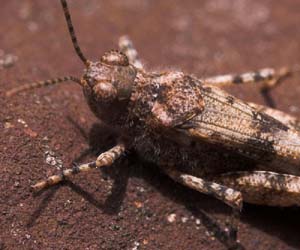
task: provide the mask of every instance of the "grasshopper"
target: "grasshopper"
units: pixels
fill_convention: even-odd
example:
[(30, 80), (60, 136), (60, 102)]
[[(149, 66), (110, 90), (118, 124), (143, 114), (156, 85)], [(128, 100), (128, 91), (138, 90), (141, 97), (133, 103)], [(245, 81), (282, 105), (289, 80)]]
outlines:
[[(109, 125), (117, 128), (120, 132), (117, 144), (109, 150), (100, 154), (95, 161), (79, 165), (63, 170), (61, 174), (51, 176), (33, 185), (32, 190), (41, 190), (61, 182), (67, 177), (98, 168), (111, 165), (126, 152), (136, 152), (144, 159), (160, 166), (163, 172), (177, 182), (205, 194), (211, 195), (233, 208), (232, 224), (229, 235), (236, 241), (238, 216), (244, 202), (262, 205), (287, 207), (286, 206), (300, 205), (300, 122), (295, 118), (278, 110), (242, 101), (222, 90), (221, 87), (234, 84), (254, 83), (263, 82), (263, 90), (267, 91), (275, 87), (285, 78), (300, 70), (296, 67), (291, 69), (283, 68), (276, 70), (269, 68), (237, 75), (224, 75), (200, 79), (182, 72), (146, 72), (129, 37), (121, 37), (119, 44), (119, 51), (113, 50), (105, 53), (97, 63), (86, 59), (79, 47), (66, 1), (61, 0), (68, 28), (75, 51), (86, 67), (81, 78), (70, 76), (32, 83), (17, 87), (7, 92), (7, 96), (26, 90), (57, 84), (70, 80), (81, 86), (88, 105), (95, 115)], [(217, 167), (208, 169), (204, 167), (198, 153), (203, 145), (214, 145), (225, 150), (239, 154), (246, 160), (251, 160), (256, 163), (251, 169), (243, 166), (228, 168)]]

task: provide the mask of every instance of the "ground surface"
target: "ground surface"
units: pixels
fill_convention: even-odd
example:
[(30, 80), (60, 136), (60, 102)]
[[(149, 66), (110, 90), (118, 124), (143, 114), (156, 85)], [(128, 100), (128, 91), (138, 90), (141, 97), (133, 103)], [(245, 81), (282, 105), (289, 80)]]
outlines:
[[(29, 185), (45, 176), (58, 172), (59, 158), (67, 166), (84, 152), (89, 144), (95, 145), (101, 150), (111, 143), (111, 138), (89, 110), (77, 85), (66, 83), (62, 85), (19, 94), (9, 99), (5, 97), (4, 91), (27, 82), (70, 74), (81, 75), (82, 65), (73, 50), (63, 17), (59, 1), (45, 1), (16, 0), (2, 2), (0, 13), (0, 47), (6, 59), (9, 53), (19, 58), (10, 69), (3, 66), (0, 72), (0, 238), (0, 249), (206, 249), (226, 249), (220, 237), (210, 237), (212, 217), (222, 224), (228, 213), (226, 206), (216, 200), (184, 188), (172, 182), (154, 167), (145, 166), (135, 161), (122, 162), (106, 170), (77, 176), (69, 183), (47, 191), (34, 198), (29, 191)], [(179, 69), (199, 76), (233, 72), (241, 72), (268, 66), (277, 67), (299, 63), (300, 57), (300, 28), (299, 24), (300, 2), (292, 0), (278, 1), (273, 0), (257, 1), (247, 0), (173, 1), (128, 0), (102, 1), (70, 1), (74, 23), (82, 49), (88, 58), (96, 60), (106, 51), (116, 47), (118, 37), (124, 34), (130, 35), (149, 69)], [(239, 236), (243, 246), (247, 249), (300, 249), (300, 210), (296, 208), (283, 209), (245, 205), (242, 215)], [(296, 115), (300, 116), (300, 77), (295, 76), (271, 93), (278, 108)], [(246, 86), (229, 89), (238, 97), (263, 104), (264, 100), (259, 94), (257, 87)], [(81, 157), (79, 161), (84, 162), (95, 158), (94, 154)], [(54, 159), (44, 153), (49, 150), (55, 153)], [(46, 164), (46, 158), (51, 162), (57, 166)]]

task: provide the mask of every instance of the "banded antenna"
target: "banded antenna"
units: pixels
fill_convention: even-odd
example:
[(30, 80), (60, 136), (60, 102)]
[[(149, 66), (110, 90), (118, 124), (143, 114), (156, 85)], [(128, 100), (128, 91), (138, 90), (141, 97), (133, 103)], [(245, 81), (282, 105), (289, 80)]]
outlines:
[(21, 85), (23, 86), (16, 87), (6, 92), (6, 95), (9, 97), (16, 94), (17, 93), (32, 89), (39, 88), (51, 85), (53, 85), (70, 80), (79, 84), (82, 86), (83, 86), (83, 84), (80, 79), (77, 78), (72, 76), (67, 76), (63, 77), (60, 77), (52, 79), (37, 82), (33, 82), (28, 84)]
[[(53, 85), (67, 81), (72, 81), (77, 83), (82, 86), (84, 86), (84, 82), (77, 78), (78, 77), (70, 76), (66, 76), (64, 77), (60, 77), (52, 79), (36, 82), (31, 83), (16, 87), (6, 92), (6, 95), (9, 97), (23, 91), (32, 89), (39, 88), (51, 85)], [(61, 0), (61, 2), (64, 12), (65, 17), (69, 31), (72, 41), (75, 50), (77, 54), (87, 67), (90, 63), (85, 57), (81, 51), (81, 50), (78, 44), (77, 40), (72, 23), (71, 17), (69, 12), (67, 3), (65, 0)]]
[(63, 8), (64, 14), (67, 24), (68, 28), (71, 38), (74, 48), (77, 54), (81, 60), (82, 60), (84, 64), (88, 66), (89, 64), (89, 62), (83, 54), (80, 48), (77, 40), (72, 22), (71, 16), (69, 10), (66, 0), (61, 0), (61, 3)]

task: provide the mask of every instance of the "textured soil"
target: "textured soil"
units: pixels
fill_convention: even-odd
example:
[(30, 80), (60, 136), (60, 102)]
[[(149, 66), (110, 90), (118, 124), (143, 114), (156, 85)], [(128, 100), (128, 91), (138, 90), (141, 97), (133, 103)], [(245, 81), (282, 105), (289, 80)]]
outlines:
[[(66, 167), (74, 161), (85, 162), (95, 158), (97, 153), (111, 146), (114, 138), (88, 108), (77, 84), (65, 83), (57, 86), (21, 93), (11, 98), (5, 97), (5, 91), (27, 82), (72, 74), (80, 76), (83, 66), (73, 50), (67, 30), (59, 1), (10, 0), (1, 2), (0, 20), (0, 138), (0, 249), (195, 249), (226, 249), (218, 227), (223, 228), (230, 210), (221, 202), (183, 187), (171, 181), (154, 167), (139, 163), (134, 157), (103, 170), (79, 175), (63, 185), (55, 187), (35, 196), (30, 193), (29, 185), (54, 173), (59, 173), (60, 159)], [(268, 67), (278, 67), (300, 63), (300, 2), (292, 0), (277, 1), (229, 0), (186, 1), (172, 0), (155, 1), (145, 0), (128, 0), (102, 1), (90, 0), (86, 1), (70, 1), (71, 12), (81, 47), (88, 58), (95, 61), (107, 50), (116, 48), (118, 37), (124, 34), (130, 35), (149, 70), (182, 70), (200, 77), (231, 72), (241, 72)], [(245, 204), (241, 218), (239, 238), (244, 249), (300, 249), (300, 208), (273, 208)], [(278, 109), (300, 116), (300, 76), (295, 76), (273, 91), (272, 96)], [(244, 100), (265, 104), (257, 86), (248, 85), (227, 89)], [(89, 146), (97, 149), (87, 154)]]

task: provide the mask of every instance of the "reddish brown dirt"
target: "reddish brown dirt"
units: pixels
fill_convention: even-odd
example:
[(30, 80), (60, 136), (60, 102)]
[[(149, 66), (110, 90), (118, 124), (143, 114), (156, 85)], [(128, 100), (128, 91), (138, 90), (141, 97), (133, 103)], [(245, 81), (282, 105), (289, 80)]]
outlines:
[[(58, 155), (67, 166), (83, 153), (89, 144), (96, 145), (99, 151), (108, 147), (112, 140), (89, 110), (78, 86), (66, 83), (59, 86), (22, 93), (8, 99), (3, 92), (9, 89), (30, 81), (71, 74), (81, 75), (82, 65), (73, 50), (63, 17), (59, 1), (13, 1), (2, 1), (0, 13), (0, 49), (18, 56), (18, 60), (13, 67), (0, 70), (0, 121), (1, 128), (0, 139), (0, 249), (221, 249), (226, 249), (219, 236), (213, 238), (207, 235), (212, 231), (210, 218), (216, 218), (221, 225), (228, 214), (226, 206), (217, 200), (197, 193), (172, 182), (154, 167), (145, 166), (133, 160), (127, 162), (123, 161), (108, 169), (79, 175), (70, 182), (49, 190), (35, 197), (29, 192), (29, 185), (46, 176), (59, 171), (54, 167), (46, 164), (44, 153), (48, 147)], [(124, 34), (130, 34), (148, 69), (180, 69), (199, 76), (233, 72), (242, 72), (268, 66), (277, 67), (299, 63), (300, 55), (300, 2), (292, 0), (279, 1), (223, 0), (192, 1), (166, 0), (162, 1), (134, 0), (98, 1), (70, 1), (74, 23), (82, 49), (88, 58), (96, 60), (106, 51), (116, 47), (118, 37)], [(300, 210), (296, 208), (284, 209), (246, 205), (242, 213), (239, 236), (242, 245), (247, 249), (300, 249)], [(300, 116), (300, 76), (295, 76), (271, 93), (278, 108)], [(263, 104), (264, 100), (255, 86), (243, 86), (229, 90), (238, 97)], [(96, 158), (93, 154), (80, 158), (81, 163)], [(167, 216), (176, 213), (176, 220), (172, 223), (168, 222)]]

